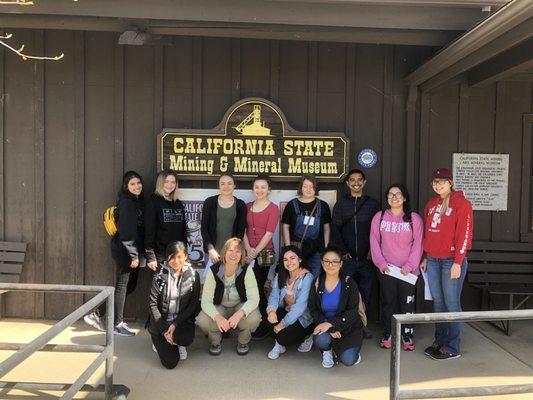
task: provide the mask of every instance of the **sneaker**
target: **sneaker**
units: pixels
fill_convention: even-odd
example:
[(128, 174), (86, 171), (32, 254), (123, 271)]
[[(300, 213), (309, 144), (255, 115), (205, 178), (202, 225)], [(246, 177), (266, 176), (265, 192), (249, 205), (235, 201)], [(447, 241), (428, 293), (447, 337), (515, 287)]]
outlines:
[(239, 343), (237, 346), (237, 354), (240, 355), (244, 356), (244, 355), (248, 354), (249, 350), (249, 345), (247, 344), (243, 344)]
[(373, 336), (372, 332), (370, 330), (367, 326), (363, 326), (362, 333), (363, 331), (363, 338), (366, 339), (371, 339)]
[(274, 346), (271, 351), (267, 355), (269, 359), (273, 360), (278, 359), (281, 354), (285, 353), (286, 349), (285, 346), (280, 345), (277, 341), (276, 341)]
[(179, 355), (179, 359), (183, 361), (184, 360), (186, 360), (188, 355), (187, 350), (188, 349), (184, 346), (178, 346)]
[(426, 348), (425, 347), (424, 354), (428, 356), (428, 357), (432, 357), (433, 354), (437, 352), (439, 352), (439, 347), (434, 343)]
[(352, 365), (356, 365), (360, 363), (361, 361), (361, 356), (359, 353), (357, 361)]
[(312, 349), (313, 343), (313, 335), (310, 335), (305, 338), (305, 339), (299, 346), (297, 350), (300, 352), (304, 353), (308, 352)]
[(414, 342), (412, 336), (408, 335), (410, 336), (402, 336), (402, 349), (405, 351), (414, 351), (415, 347)]
[(449, 353), (445, 351), (444, 347), (442, 347), (437, 351), (430, 355), (431, 358), (435, 360), (442, 360), (455, 359), (461, 357), (461, 354), (455, 354)]
[(209, 349), (209, 353), (214, 356), (220, 355), (222, 349), (220, 343), (218, 344), (211, 344), (210, 348)]
[(388, 349), (390, 349), (392, 344), (390, 335), (384, 335), (379, 344), (381, 348)]
[(270, 332), (267, 326), (265, 326), (262, 322), (257, 329), (256, 330), (256, 331), (251, 334), (251, 340), (256, 341), (260, 341), (265, 339), (269, 337), (270, 336)]
[(157, 350), (154, 344), (152, 344), (152, 349), (156, 354), (157, 352)]
[(322, 366), (325, 368), (332, 368), (334, 365), (334, 361), (333, 354), (332, 350), (326, 350), (328, 351), (323, 351), (322, 356)]
[(114, 329), (114, 334), (121, 336), (130, 337), (135, 336), (135, 332), (130, 329), (127, 325), (126, 323), (122, 322), (118, 324), (117, 324)]
[(100, 331), (106, 331), (105, 327), (104, 322), (100, 316), (94, 312), (91, 313), (84, 316), (84, 321), (89, 325), (95, 328)]

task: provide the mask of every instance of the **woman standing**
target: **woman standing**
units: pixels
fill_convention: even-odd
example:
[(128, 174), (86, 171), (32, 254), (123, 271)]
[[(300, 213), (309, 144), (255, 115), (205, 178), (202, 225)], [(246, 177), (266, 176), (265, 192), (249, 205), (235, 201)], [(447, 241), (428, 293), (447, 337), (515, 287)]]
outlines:
[(219, 189), (219, 194), (214, 196), (209, 197), (204, 201), (203, 206), (201, 225), (201, 231), (203, 242), (204, 250), (208, 258), (209, 265), (220, 261), (220, 256), (221, 250), (228, 239), (235, 237), (242, 239), (245, 233), (246, 221), (246, 204), (241, 200), (234, 196), (234, 191), (236, 187), (234, 179), (231, 175), (221, 175), (218, 181)]
[(316, 325), (313, 333), (315, 345), (322, 351), (322, 365), (326, 368), (334, 367), (334, 353), (344, 365), (349, 366), (357, 364), (361, 361), (360, 351), (362, 343), (362, 332), (363, 324), (358, 310), (360, 298), (356, 283), (352, 279), (341, 272), (342, 258), (340, 251), (333, 247), (327, 247), (322, 257), (322, 266), (324, 271), (312, 286), (309, 301), (309, 309)]
[[(407, 188), (401, 184), (393, 184), (386, 190), (387, 209), (376, 214), (372, 219), (370, 239), (372, 261), (380, 271), (382, 322), (384, 331), (383, 337), (380, 341), (380, 348), (391, 349), (391, 320), (398, 304), (401, 313), (414, 313), (415, 305), (415, 285), (389, 275), (391, 268), (399, 268), (401, 273), (406, 276), (410, 274), (419, 275), (419, 266), (422, 254), (423, 225), (422, 218), (416, 213), (411, 211), (409, 194)], [(404, 350), (414, 350), (413, 331), (412, 326), (404, 326), (402, 334), (402, 346)]]
[(177, 180), (174, 172), (165, 170), (159, 173), (156, 183), (155, 193), (153, 193), (147, 204), (146, 209), (145, 221), (146, 231), (145, 243), (148, 267), (154, 271), (165, 261), (165, 250), (169, 243), (175, 241), (180, 241), (187, 244), (187, 235), (186, 228), (187, 224), (184, 206), (177, 196)]
[(166, 260), (160, 267), (160, 274), (154, 275), (149, 300), (150, 317), (148, 324), (148, 330), (151, 336), (154, 350), (158, 353), (162, 365), (169, 369), (175, 368), (179, 361), (187, 358), (187, 347), (194, 341), (195, 327), (194, 322), (200, 308), (200, 281), (199, 276), (187, 261), (187, 254), (186, 245), (182, 242), (171, 242), (166, 249)]
[[(312, 332), (312, 318), (307, 307), (310, 289), (313, 281), (313, 275), (302, 266), (302, 258), (300, 250), (295, 246), (284, 247), (281, 257), (283, 266), (275, 277), (273, 282), (272, 291), (269, 297), (267, 312), (268, 312), (268, 321), (272, 325), (276, 338), (274, 347), (268, 354), (269, 359), (276, 359), (286, 351), (286, 347), (302, 342), (306, 336)], [(297, 348), (301, 352), (310, 351), (312, 346), (312, 335)]]
[(267, 322), (267, 315), (266, 311), (267, 301), (265, 293), (265, 284), (267, 280), (270, 268), (275, 260), (275, 254), (272, 238), (279, 222), (279, 209), (277, 205), (271, 202), (268, 197), (271, 190), (271, 182), (268, 176), (263, 175), (259, 175), (253, 180), (252, 187), (253, 193), (256, 199), (246, 205), (246, 223), (247, 221), (246, 234), (244, 237), (244, 243), (246, 251), (246, 262), (255, 261), (253, 270), (257, 281), (260, 299), (259, 307), (262, 317), (262, 322), (252, 336), (253, 340), (260, 340), (266, 338), (270, 332)]
[[(116, 275), (114, 299), (114, 333), (121, 336), (134, 336), (135, 334), (123, 320), (123, 315), (126, 297), (136, 289), (139, 269), (144, 260), (144, 210), (145, 206), (142, 192), (143, 186), (141, 176), (134, 171), (127, 171), (123, 177), (123, 181), (115, 213), (115, 219), (118, 230), (111, 240), (111, 254), (116, 266)], [(106, 303), (104, 302), (97, 311), (85, 316), (84, 320), (90, 325), (105, 332), (105, 324), (103, 318), (106, 312)]]
[(304, 263), (317, 278), (320, 273), (320, 252), (328, 245), (330, 238), (330, 231), (331, 213), (328, 204), (317, 197), (319, 191), (317, 181), (315, 177), (306, 175), (300, 181), (297, 192), (299, 197), (292, 200), (285, 207), (282, 218), (283, 228), (283, 239), (286, 246), (293, 244), (301, 249), (304, 259)]
[(258, 326), (261, 320), (261, 315), (258, 310), (259, 294), (256, 281), (252, 271), (244, 262), (245, 249), (242, 240), (238, 238), (230, 238), (221, 248), (220, 261), (216, 263), (208, 270), (202, 293), (201, 304), (202, 309), (196, 322), (203, 332), (208, 335), (211, 345), (209, 351), (211, 355), (220, 355), (221, 349), (222, 333), (234, 329), (238, 330), (238, 337), (237, 354), (244, 355), (248, 354), (251, 334)]
[[(434, 312), (461, 312), (461, 293), (468, 266), (466, 255), (471, 246), (473, 231), (473, 213), (471, 204), (464, 196), (463, 191), (454, 191), (452, 173), (448, 169), (440, 168), (432, 173), (432, 187), (437, 195), (427, 203), (424, 211), (425, 233), (423, 246), (426, 256), (419, 267), (427, 270), (429, 286), (434, 303)], [(461, 322), (436, 323), (434, 343), (425, 349), (425, 354), (436, 360), (451, 359), (460, 357)]]

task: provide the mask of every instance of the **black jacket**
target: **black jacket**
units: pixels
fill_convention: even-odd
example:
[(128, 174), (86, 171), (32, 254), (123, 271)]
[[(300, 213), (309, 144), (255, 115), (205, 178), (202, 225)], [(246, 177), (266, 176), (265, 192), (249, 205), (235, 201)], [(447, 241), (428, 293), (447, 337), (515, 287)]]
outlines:
[[(348, 194), (337, 201), (333, 209), (331, 229), (331, 241), (338, 246), (343, 254), (349, 253), (354, 260), (366, 260), (370, 248), (370, 241), (369, 241), (372, 217), (380, 210), (379, 203), (374, 199), (365, 195), (359, 198), (353, 197)], [(357, 206), (357, 213), (354, 217), (354, 215)]]
[[(207, 254), (210, 245), (214, 247), (216, 244), (216, 233), (218, 198), (218, 194), (207, 198), (203, 204), (201, 227), (201, 231), (203, 242), (204, 250)], [(236, 216), (233, 227), (232, 237), (236, 237), (242, 239), (244, 235), (246, 226), (246, 204), (242, 200), (235, 197), (236, 205)]]
[(178, 313), (177, 317), (171, 322), (167, 322), (168, 311), (170, 302), (167, 285), (168, 281), (169, 271), (168, 267), (163, 266), (158, 274), (154, 275), (149, 298), (149, 314), (148, 329), (151, 335), (158, 336), (166, 331), (171, 324), (178, 325), (186, 321), (194, 322), (196, 317), (200, 310), (200, 279), (198, 273), (189, 265), (185, 265), (181, 275), (180, 289), (180, 299)]
[(160, 195), (153, 193), (146, 205), (145, 216), (145, 243), (147, 262), (156, 261), (156, 254), (164, 255), (168, 243), (175, 241), (181, 241), (187, 244), (187, 231), (186, 233), (187, 224), (184, 205), (180, 200), (172, 201), (167, 200)]
[[(222, 279), (224, 274), (220, 271), (221, 263), (220, 261), (211, 266), (211, 270), (214, 276), (216, 285), (214, 294), (213, 305), (220, 305), (223, 297), (225, 288)], [(246, 265), (239, 268), (236, 273), (235, 284), (238, 293), (241, 301), (244, 304), (247, 300), (245, 282), (245, 278), (248, 266)]]
[(362, 343), (362, 330), (363, 324), (358, 312), (359, 300), (359, 294), (357, 285), (353, 279), (341, 273), (340, 277), (341, 291), (338, 309), (334, 317), (327, 319), (322, 310), (322, 298), (325, 288), (325, 275), (323, 274), (317, 278), (311, 288), (308, 303), (308, 307), (315, 324), (317, 325), (327, 321), (333, 325), (328, 332), (332, 333), (338, 331), (341, 333), (341, 338), (333, 340), (333, 348), (337, 355), (348, 349), (355, 347), (360, 347)]
[(142, 194), (138, 197), (128, 192), (119, 194), (119, 198), (115, 212), (115, 217), (117, 228), (117, 232), (112, 239), (111, 244), (113, 252), (121, 253), (125, 252), (129, 256), (130, 262), (134, 259), (138, 259), (144, 252), (144, 214), (145, 206)]

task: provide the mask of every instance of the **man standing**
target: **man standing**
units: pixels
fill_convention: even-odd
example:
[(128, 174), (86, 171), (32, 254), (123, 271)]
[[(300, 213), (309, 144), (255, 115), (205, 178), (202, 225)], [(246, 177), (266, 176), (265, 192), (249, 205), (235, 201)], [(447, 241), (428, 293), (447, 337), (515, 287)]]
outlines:
[[(369, 238), (372, 218), (380, 208), (378, 201), (362, 193), (366, 183), (365, 173), (358, 169), (352, 169), (344, 180), (350, 192), (338, 200), (333, 209), (331, 229), (331, 240), (340, 248), (344, 255), (343, 269), (344, 273), (351, 277), (357, 282), (359, 291), (367, 311), (370, 305), (372, 281), (374, 274), (374, 268), (368, 257), (370, 248)], [(364, 327), (364, 336), (369, 339), (372, 335), (368, 328)]]

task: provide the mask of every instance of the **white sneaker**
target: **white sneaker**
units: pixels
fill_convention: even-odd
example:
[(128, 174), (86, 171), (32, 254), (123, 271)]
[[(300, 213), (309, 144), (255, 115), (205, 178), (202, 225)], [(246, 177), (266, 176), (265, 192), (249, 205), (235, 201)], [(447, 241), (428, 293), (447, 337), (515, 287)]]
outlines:
[(297, 350), (300, 352), (304, 353), (308, 352), (312, 349), (313, 343), (313, 335), (309, 335), (309, 336), (305, 338), (305, 339), (299, 346)]
[(187, 350), (188, 349), (184, 346), (178, 346), (179, 355), (179, 359), (182, 360), (186, 360), (188, 355)]
[(281, 345), (276, 341), (274, 346), (270, 352), (268, 354), (268, 358), (272, 360), (279, 358), (280, 355), (284, 353), (285, 353), (286, 349), (285, 347)]
[(102, 319), (95, 311), (91, 313), (84, 316), (84, 320), (86, 323), (100, 331), (106, 331), (106, 328)]
[(361, 361), (361, 356), (359, 353), (357, 361), (353, 364), (356, 365), (360, 363)]
[(152, 344), (152, 349), (156, 354), (157, 352), (157, 350), (154, 344)]
[(323, 360), (322, 361), (322, 366), (325, 368), (332, 368), (334, 365), (333, 353), (332, 350), (327, 350), (329, 351), (323, 351), (322, 356)]

